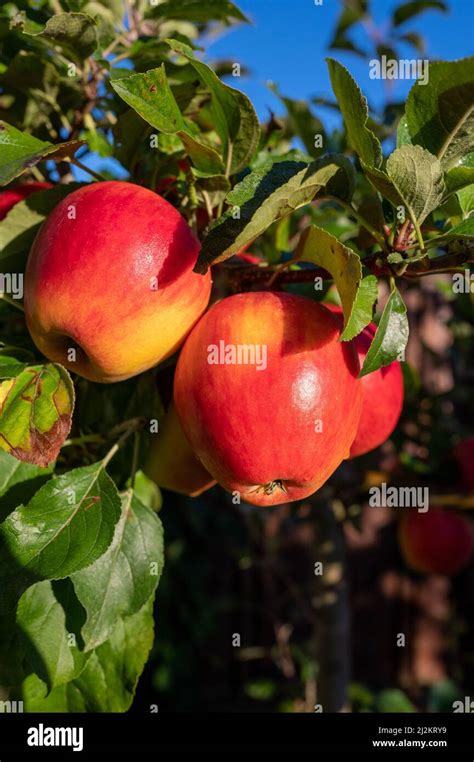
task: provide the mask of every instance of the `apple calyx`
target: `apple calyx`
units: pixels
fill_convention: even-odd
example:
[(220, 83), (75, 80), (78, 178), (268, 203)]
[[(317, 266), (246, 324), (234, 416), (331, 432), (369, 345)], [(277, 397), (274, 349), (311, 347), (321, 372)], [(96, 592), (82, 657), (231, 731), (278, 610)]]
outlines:
[(251, 492), (256, 493), (262, 492), (266, 495), (272, 495), (277, 489), (281, 490), (284, 494), (288, 494), (288, 493), (283, 480), (274, 480), (259, 486)]

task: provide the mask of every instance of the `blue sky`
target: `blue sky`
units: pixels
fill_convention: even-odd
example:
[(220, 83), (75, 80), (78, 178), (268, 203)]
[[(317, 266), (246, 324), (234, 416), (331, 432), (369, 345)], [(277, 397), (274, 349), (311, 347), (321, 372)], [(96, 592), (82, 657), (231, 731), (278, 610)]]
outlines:
[[(274, 80), (284, 94), (296, 98), (307, 98), (312, 95), (330, 95), (331, 88), (324, 58), (329, 55), (335, 57), (350, 69), (364, 92), (376, 106), (384, 99), (383, 82), (370, 79), (367, 61), (347, 51), (328, 51), (327, 47), (333, 35), (341, 4), (338, 0), (323, 0), (322, 6), (315, 6), (314, 0), (237, 0), (237, 4), (252, 21), (252, 26), (244, 25), (231, 29), (207, 47), (207, 59), (228, 58), (243, 63), (251, 69), (251, 77), (240, 81), (240, 86), (251, 98), (260, 116), (264, 118), (268, 114), (266, 106), (282, 111), (278, 101), (269, 91), (265, 84), (267, 80)], [(453, 59), (474, 54), (474, 0), (449, 0), (450, 13), (429, 10), (405, 23), (401, 30), (421, 33), (427, 42), (426, 57)], [(388, 0), (371, 0), (370, 6), (378, 29), (383, 31), (393, 11), (401, 3)], [(393, 95), (402, 100), (412, 83), (400, 81), (394, 83)], [(403, 43), (400, 48), (404, 58), (415, 58), (417, 54), (411, 46)], [(362, 47), (371, 49), (364, 31), (353, 38)]]
[[(384, 101), (386, 82), (370, 79), (367, 60), (345, 51), (328, 51), (327, 47), (332, 37), (341, 5), (338, 0), (323, 0), (322, 5), (315, 5), (315, 0), (236, 0), (237, 4), (251, 20), (252, 24), (229, 28), (218, 38), (210, 36), (204, 41), (206, 62), (224, 58), (239, 63), (250, 69), (250, 75), (239, 79), (229, 78), (230, 83), (248, 94), (262, 119), (267, 119), (269, 107), (277, 113), (284, 113), (284, 108), (276, 96), (268, 89), (267, 81), (275, 81), (283, 95), (305, 99), (311, 96), (332, 96), (325, 59), (330, 54), (346, 65), (354, 75), (364, 93), (376, 108)], [(425, 58), (455, 59), (474, 54), (474, 0), (448, 0), (450, 9), (447, 14), (431, 9), (401, 26), (401, 31), (417, 32), (423, 35), (427, 44)], [(388, 0), (371, 0), (370, 4), (378, 32), (386, 30), (392, 11), (401, 3)], [(403, 100), (413, 83), (405, 81), (393, 81), (391, 95), (394, 100)], [(339, 116), (326, 108), (315, 111), (330, 128), (338, 123)], [(360, 47), (373, 51), (365, 30), (361, 29), (353, 38)], [(398, 48), (403, 58), (419, 57), (412, 47), (402, 43)], [(95, 167), (106, 167), (109, 162), (90, 156), (84, 161)], [(90, 179), (84, 173), (76, 171), (77, 178), (83, 180)]]

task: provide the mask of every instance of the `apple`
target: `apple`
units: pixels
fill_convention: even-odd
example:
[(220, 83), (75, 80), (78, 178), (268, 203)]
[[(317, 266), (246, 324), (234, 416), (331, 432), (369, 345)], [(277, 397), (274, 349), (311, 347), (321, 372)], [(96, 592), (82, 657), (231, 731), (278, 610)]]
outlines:
[(317, 490), (347, 456), (356, 431), (361, 411), (362, 393), (357, 377), (359, 366), (355, 350), (351, 345), (338, 342), (340, 331), (337, 319), (324, 307), (309, 299), (285, 293), (253, 292), (234, 295), (214, 304), (194, 328), (183, 347), (177, 365), (174, 383), (174, 400), (184, 432), (202, 464), (222, 486), (231, 492), (237, 491), (243, 500), (256, 505), (274, 505), (304, 498)]
[(472, 527), (468, 520), (457, 513), (439, 508), (430, 508), (426, 513), (420, 513), (412, 509), (402, 516), (399, 527), (399, 541), (403, 557), (408, 566), (421, 573), (436, 573), (454, 576), (467, 566), (472, 557), (474, 546), (474, 537)]
[[(355, 457), (366, 453), (376, 448), (385, 442), (393, 432), (399, 420), (403, 406), (404, 392), (403, 375), (399, 361), (394, 361), (389, 365), (361, 377), (360, 382), (362, 386), (363, 400), (362, 412), (354, 441), (351, 446), (350, 457)], [(377, 328), (374, 323), (370, 323), (363, 331), (352, 340), (359, 357), (361, 368)], [(331, 304), (324, 305), (338, 316), (342, 324), (342, 318), (343, 314), (341, 308)]]
[(51, 183), (36, 181), (35, 182), (25, 183), (12, 187), (0, 192), (0, 220), (3, 220), (11, 209), (18, 203), (30, 195), (42, 190), (45, 190), (53, 187)]
[(28, 327), (36, 345), (46, 357), (93, 381), (108, 383), (126, 379), (154, 366), (177, 350), (208, 304), (211, 285), (210, 275), (201, 276), (193, 272), (200, 245), (185, 221), (173, 206), (152, 191), (127, 182), (107, 181), (94, 183), (71, 193), (56, 206), (39, 231), (29, 256), (25, 280), (25, 310)]
[(464, 487), (469, 490), (474, 490), (474, 436), (466, 438), (457, 444), (454, 450), (454, 455), (459, 465)]
[(216, 483), (212, 476), (205, 469), (194, 453), (183, 432), (174, 404), (172, 402), (159, 426), (159, 433), (155, 435), (144, 470), (145, 474), (160, 487), (192, 497), (196, 497)]

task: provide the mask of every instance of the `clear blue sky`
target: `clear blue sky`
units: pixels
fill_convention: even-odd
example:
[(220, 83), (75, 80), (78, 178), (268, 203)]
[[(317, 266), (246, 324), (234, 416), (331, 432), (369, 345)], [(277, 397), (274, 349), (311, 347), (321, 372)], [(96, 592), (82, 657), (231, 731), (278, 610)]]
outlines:
[[(239, 79), (229, 78), (230, 83), (248, 94), (262, 119), (267, 119), (269, 107), (277, 113), (284, 113), (282, 105), (266, 84), (271, 79), (285, 96), (306, 99), (313, 95), (332, 96), (325, 60), (325, 56), (332, 55), (348, 67), (375, 108), (384, 100), (384, 81), (369, 79), (368, 61), (346, 51), (328, 51), (327, 47), (332, 37), (340, 8), (339, 0), (324, 0), (322, 5), (315, 5), (314, 0), (236, 0), (237, 4), (252, 21), (252, 25), (240, 25), (225, 31), (219, 38), (209, 37), (205, 40), (205, 60), (209, 62), (223, 58), (240, 63), (250, 69), (250, 75)], [(418, 32), (424, 36), (427, 46), (425, 58), (455, 59), (474, 54), (474, 0), (448, 0), (450, 11), (445, 13), (430, 9), (400, 27), (401, 31)], [(391, 15), (392, 10), (401, 3), (390, 0), (370, 0), (377, 28), (383, 31)], [(405, 97), (412, 83), (405, 81), (394, 81), (391, 95), (395, 101)], [(334, 126), (338, 120), (338, 115), (326, 109), (315, 110), (328, 127)], [(362, 48), (373, 50), (363, 28), (353, 39)], [(419, 56), (412, 47), (403, 43), (399, 48), (401, 57), (412, 58)], [(85, 161), (95, 167), (106, 167), (109, 162), (90, 156)], [(89, 179), (81, 172), (76, 172), (78, 179)]]

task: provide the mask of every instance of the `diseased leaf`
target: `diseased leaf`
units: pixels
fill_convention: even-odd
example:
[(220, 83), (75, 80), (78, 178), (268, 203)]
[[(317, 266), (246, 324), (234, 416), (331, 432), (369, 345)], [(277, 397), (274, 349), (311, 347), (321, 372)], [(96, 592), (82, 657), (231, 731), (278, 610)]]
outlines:
[(40, 580), (63, 578), (92, 564), (106, 551), (112, 541), (116, 525), (121, 513), (120, 499), (114, 484), (99, 462), (91, 466), (75, 469), (48, 481), (34, 496), (26, 506), (21, 506), (11, 513), (0, 526), (0, 610), (12, 608), (18, 599), (29, 586)]
[(194, 57), (192, 49), (176, 40), (167, 40), (172, 50), (185, 57), (196, 71), (199, 77), (211, 94), (211, 101), (208, 107), (212, 116), (214, 128), (222, 141), (223, 151), (230, 174), (234, 174), (247, 166), (251, 159), (258, 145), (260, 136), (260, 125), (252, 103), (245, 94), (223, 83), (211, 68)]
[(372, 319), (373, 306), (377, 296), (377, 280), (374, 275), (363, 279), (361, 262), (359, 256), (353, 251), (344, 245), (328, 232), (312, 224), (302, 232), (294, 257), (302, 261), (311, 262), (323, 268), (333, 276), (341, 301), (344, 317), (344, 329), (340, 339), (346, 341), (351, 339), (361, 331)]
[(398, 290), (394, 288), (391, 293), (383, 311), (376, 333), (365, 358), (363, 366), (359, 376), (364, 376), (387, 365), (396, 360), (403, 360), (405, 348), (408, 340), (409, 330), (406, 307)]
[(140, 74), (134, 74), (128, 77), (112, 80), (110, 84), (117, 94), (147, 122), (155, 128), (167, 134), (176, 134), (181, 140), (186, 150), (196, 167), (203, 172), (211, 175), (224, 173), (224, 164), (217, 150), (204, 142), (204, 138), (197, 132), (194, 124), (185, 120), (180, 111), (167, 79), (164, 64), (162, 66)]
[(404, 145), (393, 152), (387, 160), (386, 169), (387, 173), (402, 199), (410, 218), (421, 224), (430, 213), (441, 203), (445, 190), (443, 172), (440, 161), (428, 151), (417, 145)]
[(210, 264), (227, 259), (233, 253), (259, 236), (274, 222), (313, 200), (315, 197), (336, 196), (347, 200), (351, 198), (354, 186), (354, 170), (350, 161), (345, 157), (338, 154), (329, 154), (309, 164), (293, 161), (269, 162), (248, 174), (228, 195), (226, 200), (231, 207), (211, 228), (203, 240), (200, 254), (195, 268), (196, 272), (204, 273)]
[(80, 674), (86, 663), (88, 656), (79, 650), (77, 642), (81, 612), (74, 597), (71, 583), (67, 580), (54, 584), (47, 580), (34, 585), (24, 592), (19, 602), (16, 619), (23, 645), (25, 655), (33, 670), (51, 689), (67, 683)]
[(160, 578), (164, 562), (163, 547), (163, 532), (160, 520), (155, 513), (141, 503), (130, 489), (122, 498), (122, 515), (115, 529), (114, 539), (105, 554), (89, 567), (74, 574), (72, 579), (77, 596), (87, 611), (87, 620), (82, 629), (86, 652), (96, 647), (108, 638), (118, 618), (136, 613), (145, 603), (155, 590)]
[(28, 366), (22, 370), (18, 376), (0, 382), (0, 448), (22, 461), (46, 467), (50, 463), (55, 460), (70, 430), (74, 403), (74, 388), (68, 372), (59, 364), (49, 364)]
[(465, 155), (474, 150), (474, 57), (453, 61), (434, 61), (429, 63), (428, 80), (424, 85), (419, 81), (411, 88), (406, 105), (406, 114), (411, 141), (424, 147), (440, 159), (444, 170), (449, 170)]
[(328, 58), (327, 60), (332, 87), (342, 113), (348, 137), (349, 143), (365, 164), (371, 167), (379, 167), (382, 161), (382, 151), (380, 142), (373, 132), (366, 126), (369, 114), (367, 101), (354, 79), (347, 69), (334, 59)]
[(73, 140), (57, 145), (45, 141), (39, 140), (28, 133), (22, 132), (4, 121), (0, 121), (0, 185), (6, 185), (25, 171), (46, 158), (59, 160), (73, 155), (85, 141)]

